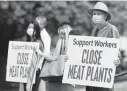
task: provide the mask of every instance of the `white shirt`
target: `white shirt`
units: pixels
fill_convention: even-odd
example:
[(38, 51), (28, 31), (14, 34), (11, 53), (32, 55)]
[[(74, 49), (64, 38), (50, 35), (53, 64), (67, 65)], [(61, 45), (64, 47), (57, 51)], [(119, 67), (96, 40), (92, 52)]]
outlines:
[[(43, 40), (44, 48), (44, 54), (48, 54), (46, 55), (50, 54), (50, 50), (51, 42), (51, 38), (49, 34), (48, 33), (44, 27), (42, 31), (41, 29), (40, 35), (42, 42)], [(43, 58), (39, 61), (38, 68), (40, 68), (41, 69), (43, 61), (44, 58)]]
[(40, 32), (41, 40), (43, 41), (44, 45), (44, 53), (49, 54), (50, 54), (50, 50), (51, 42), (51, 38), (45, 28)]

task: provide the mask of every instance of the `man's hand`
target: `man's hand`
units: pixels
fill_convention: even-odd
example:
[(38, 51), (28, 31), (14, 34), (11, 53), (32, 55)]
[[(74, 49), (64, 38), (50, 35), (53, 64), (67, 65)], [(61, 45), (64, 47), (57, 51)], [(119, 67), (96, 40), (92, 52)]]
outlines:
[(68, 56), (66, 54), (64, 58), (65, 62), (68, 60)]
[(116, 60), (114, 60), (114, 63), (116, 67), (120, 64), (120, 59)]

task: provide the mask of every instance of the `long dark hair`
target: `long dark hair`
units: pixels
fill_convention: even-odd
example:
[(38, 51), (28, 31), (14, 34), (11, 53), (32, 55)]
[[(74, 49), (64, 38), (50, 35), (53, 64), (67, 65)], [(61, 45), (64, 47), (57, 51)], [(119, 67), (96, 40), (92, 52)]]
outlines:
[[(40, 29), (39, 25), (37, 21), (35, 21), (33, 22), (34, 28), (34, 32), (32, 37), (34, 38), (34, 42), (35, 41), (40, 38)], [(31, 39), (29, 35), (27, 33), (27, 41), (31, 41)]]
[(34, 26), (35, 38), (38, 39), (40, 38), (40, 29), (39, 25), (37, 21), (34, 21), (33, 25), (34, 23)]

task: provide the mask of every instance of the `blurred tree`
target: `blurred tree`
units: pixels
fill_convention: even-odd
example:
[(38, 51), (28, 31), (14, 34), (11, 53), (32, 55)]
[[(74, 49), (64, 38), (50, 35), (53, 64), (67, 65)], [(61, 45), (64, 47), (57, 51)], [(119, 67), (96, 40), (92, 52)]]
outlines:
[[(72, 27), (78, 30), (82, 33), (86, 33), (86, 35), (89, 35), (92, 29), (92, 25), (90, 16), (87, 11), (88, 9), (93, 7), (93, 6), (97, 1), (57, 1), (17, 1), (5, 1), (7, 2), (1, 1), (0, 4), (0, 22), (4, 22), (6, 24), (10, 25), (15, 23), (16, 22), (17, 29), (16, 30), (16, 36), (18, 32), (20, 34), (17, 36), (22, 36), (25, 32), (28, 24), (32, 21), (33, 21), (36, 16), (41, 15), (45, 15), (48, 19), (48, 24), (47, 26), (49, 33), (53, 34), (57, 34), (57, 31), (58, 27), (64, 23), (70, 24)], [(121, 34), (126, 34), (124, 33), (127, 28), (126, 24), (127, 22), (127, 14), (126, 9), (127, 11), (127, 5), (126, 7), (127, 2), (125, 1), (119, 2), (121, 1), (104, 1), (108, 6), (110, 11), (112, 15), (112, 18), (110, 22), (117, 26), (118, 26), (119, 30)]]

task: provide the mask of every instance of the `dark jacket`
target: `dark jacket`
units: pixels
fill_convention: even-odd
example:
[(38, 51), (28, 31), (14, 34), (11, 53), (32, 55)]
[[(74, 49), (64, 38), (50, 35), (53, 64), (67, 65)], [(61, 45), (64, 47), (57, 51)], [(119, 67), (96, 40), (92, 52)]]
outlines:
[[(119, 34), (117, 28), (113, 25), (109, 23), (106, 24), (106, 25), (99, 30), (98, 30), (96, 26), (92, 31), (91, 36), (101, 37), (112, 38), (119, 38)], [(87, 86), (86, 89), (86, 91), (114, 91), (114, 88), (110, 89), (111, 88), (105, 88), (97, 87)], [(120, 52), (119, 55), (120, 57)]]

